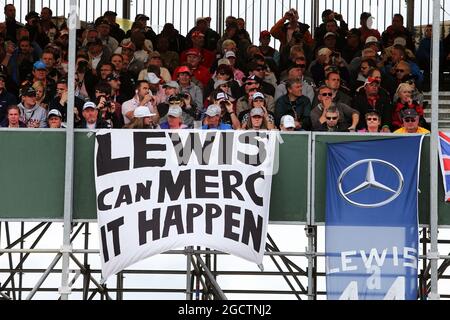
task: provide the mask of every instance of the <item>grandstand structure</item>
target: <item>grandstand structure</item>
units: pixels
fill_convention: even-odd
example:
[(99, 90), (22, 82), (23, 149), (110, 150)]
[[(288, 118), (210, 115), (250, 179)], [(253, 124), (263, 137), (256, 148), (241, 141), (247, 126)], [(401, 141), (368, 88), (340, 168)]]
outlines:
[[(69, 120), (69, 129), (27, 131), (23, 130), (0, 129), (0, 276), (0, 299), (14, 300), (31, 299), (96, 299), (109, 300), (138, 299), (250, 299), (269, 298), (312, 300), (325, 298), (325, 277), (324, 242), (326, 142), (355, 141), (394, 136), (390, 134), (350, 135), (306, 132), (283, 134), (284, 143), (280, 147), (280, 171), (273, 179), (270, 220), (274, 227), (269, 229), (264, 262), (266, 267), (264, 271), (209, 248), (190, 247), (170, 251), (122, 271), (104, 285), (100, 283), (98, 236), (96, 230), (96, 209), (93, 158), (95, 136), (91, 131), (75, 130)], [(66, 16), (71, 11), (73, 21), (69, 20), (71, 42), (69, 49), (75, 51), (74, 39), (77, 9), (81, 20), (90, 21), (95, 19), (101, 11), (114, 10), (127, 19), (133, 19), (137, 13), (147, 13), (158, 25), (171, 21), (181, 30), (189, 30), (195, 21), (195, 15), (212, 17), (219, 31), (223, 30), (223, 21), (228, 14), (244, 14), (248, 24), (252, 25), (252, 35), (258, 34), (273, 22), (270, 17), (253, 22), (252, 18), (264, 16), (270, 1), (238, 1), (238, 9), (246, 7), (245, 11), (236, 12), (230, 1), (186, 1), (188, 7), (196, 13), (179, 19), (180, 24), (176, 24), (179, 1), (97, 1), (94, 10), (87, 9), (87, 2), (71, 0), (59, 1), (30, 0), (26, 1), (5, 1), (15, 4), (20, 15), (24, 16), (29, 9), (39, 11), (40, 7), (49, 6), (59, 15)], [(443, 290), (450, 279), (448, 271), (450, 264), (450, 237), (446, 238), (446, 230), (450, 225), (450, 205), (443, 201), (443, 189), (437, 166), (436, 136), (426, 137), (422, 151), (419, 203), (420, 243), (419, 286), (418, 299), (450, 298), (450, 292)], [(372, 6), (380, 8), (380, 1), (364, 1), (362, 6), (343, 9), (350, 1), (284, 1), (276, 1), (274, 21), (286, 8), (295, 7), (304, 14), (303, 19), (313, 26), (319, 25), (320, 12), (326, 7), (347, 12), (347, 21), (358, 27), (358, 15)], [(428, 22), (434, 21), (432, 13), (441, 21), (450, 7), (447, 1), (434, 1), (393, 1), (381, 16), (389, 16), (391, 12), (405, 12), (409, 28), (421, 24), (422, 18), (416, 19), (415, 12), (428, 13)], [(434, 134), (438, 128), (438, 69), (433, 69), (432, 89), (428, 98), (432, 107), (427, 115), (432, 122)], [(73, 83), (74, 56), (73, 51), (69, 57), (69, 84)], [(448, 92), (441, 92), (440, 104), (447, 105)], [(288, 239), (282, 239), (283, 227), (294, 235)], [(439, 112), (444, 127), (447, 112)], [(434, 24), (434, 33), (446, 31)], [(380, 27), (391, 20), (379, 20)], [(69, 85), (69, 94), (74, 92), (73, 86)], [(428, 5), (427, 10), (416, 10)], [(74, 115), (69, 112), (68, 120)]]

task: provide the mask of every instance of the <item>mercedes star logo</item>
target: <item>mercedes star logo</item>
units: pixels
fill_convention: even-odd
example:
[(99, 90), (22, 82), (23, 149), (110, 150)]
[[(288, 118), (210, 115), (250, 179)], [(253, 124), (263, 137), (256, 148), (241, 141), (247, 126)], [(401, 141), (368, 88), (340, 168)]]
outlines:
[[(404, 186), (404, 179), (400, 170), (392, 164), (383, 160), (377, 159), (364, 159), (366, 160), (361, 160), (354, 163), (345, 169), (338, 178), (338, 186), (340, 195), (348, 202), (356, 206), (364, 208), (375, 208), (383, 206), (395, 200), (401, 193)], [(386, 167), (395, 174), (398, 179), (398, 185), (395, 190), (377, 181), (375, 176), (373, 163), (376, 163)], [(343, 181), (350, 172), (359, 166), (367, 163), (367, 168), (365, 180), (359, 185), (348, 191), (343, 191)], [(387, 198), (383, 201), (376, 203), (361, 203), (351, 200), (350, 197), (355, 194), (367, 189), (376, 189), (386, 193)]]

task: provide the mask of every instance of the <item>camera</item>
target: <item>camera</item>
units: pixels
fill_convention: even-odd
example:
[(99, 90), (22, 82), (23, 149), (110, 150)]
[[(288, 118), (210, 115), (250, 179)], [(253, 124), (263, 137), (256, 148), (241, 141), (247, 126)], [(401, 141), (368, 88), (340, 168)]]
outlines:
[(186, 99), (190, 98), (190, 97), (189, 93), (185, 92), (182, 92), (180, 95), (182, 99)]

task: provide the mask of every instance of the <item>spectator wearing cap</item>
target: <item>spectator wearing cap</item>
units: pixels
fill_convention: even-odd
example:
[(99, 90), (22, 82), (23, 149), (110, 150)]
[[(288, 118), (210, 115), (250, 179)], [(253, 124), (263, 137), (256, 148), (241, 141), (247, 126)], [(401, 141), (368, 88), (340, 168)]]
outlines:
[(165, 83), (162, 87), (163, 88), (165, 97), (164, 98), (157, 106), (158, 113), (161, 117), (161, 121), (166, 116), (170, 105), (169, 100), (170, 97), (177, 97), (177, 101), (180, 101), (179, 97), (180, 89), (180, 85), (175, 81), (170, 81)]
[(222, 112), (221, 108), (219, 105), (213, 104), (209, 106), (208, 106), (207, 110), (206, 110), (202, 128), (204, 130), (214, 129), (215, 130), (231, 130), (233, 129), (231, 125), (221, 122)]
[(164, 101), (165, 97), (164, 91), (162, 87), (163, 81), (161, 78), (160, 73), (160, 68), (154, 65), (149, 65), (147, 68), (147, 74), (144, 80), (147, 80), (149, 84), (151, 93), (154, 97), (154, 105), (155, 105), (163, 101)]
[(104, 46), (108, 48), (111, 53), (115, 52), (119, 45), (118, 41), (113, 37), (110, 35), (111, 29), (111, 27), (108, 19), (106, 19), (103, 17), (99, 17), (95, 22), (95, 26), (98, 32), (98, 36), (102, 42)]
[(105, 80), (111, 87), (111, 100), (115, 102), (116, 104), (121, 106), (124, 102), (128, 100), (121, 90), (122, 82), (121, 84), (120, 75), (116, 72), (114, 72), (107, 76)]
[(407, 83), (401, 83), (398, 87), (396, 91), (397, 100), (394, 101), (394, 105), (392, 119), (392, 126), (394, 131), (402, 126), (401, 111), (408, 109), (414, 109), (417, 113), (420, 119), (419, 125), (423, 127), (429, 128), (429, 124), (427, 124), (424, 117), (424, 113), (423, 106), (413, 99), (412, 95), (413, 91), (413, 87)]
[[(147, 80), (142, 80), (137, 82), (136, 88), (135, 95), (132, 99), (125, 102), (122, 106), (122, 113), (124, 120), (124, 124), (129, 124), (134, 117), (133, 113), (136, 108), (140, 106), (144, 106), (148, 108), (151, 113), (157, 113), (156, 105), (155, 100), (150, 90), (150, 86)], [(157, 116), (157, 120), (159, 121), (159, 117)]]
[(161, 59), (164, 67), (166, 67), (169, 71), (172, 74), (175, 69), (179, 66), (179, 55), (176, 51), (171, 51), (169, 47), (169, 41), (166, 37), (162, 36), (158, 36), (156, 45), (156, 49), (160, 54)]
[(140, 71), (145, 68), (145, 66), (144, 62), (136, 58), (134, 54), (135, 54), (136, 48), (133, 42), (129, 39), (124, 39), (126, 40), (123, 40), (120, 47), (116, 52), (117, 53), (122, 54), (123, 58), (124, 59), (125, 59), (125, 55), (128, 59), (128, 64), (126, 68), (132, 75), (135, 82), (138, 78), (138, 76)]
[(400, 37), (395, 38), (394, 41), (393, 45), (388, 47), (384, 48), (382, 55), (384, 62), (387, 60), (391, 59), (392, 55), (392, 51), (395, 46), (400, 46), (404, 48), (405, 58), (406, 59), (412, 61), (416, 61), (416, 57), (415, 55), (410, 49), (406, 48), (406, 40), (405, 38), (400, 36)]
[[(148, 54), (148, 58), (147, 67), (151, 66), (155, 66), (160, 69), (159, 70), (160, 75), (161, 79), (165, 82), (171, 81), (172, 80), (171, 75), (168, 69), (163, 66), (163, 64), (160, 53), (158, 51), (154, 51)], [(146, 78), (148, 71), (149, 73), (148, 68), (144, 69), (139, 73), (138, 80), (142, 80)]]
[[(67, 122), (68, 90), (68, 85), (66, 79), (62, 79), (57, 82), (56, 87), (56, 95), (50, 102), (49, 106), (49, 110), (58, 110), (62, 116), (62, 120), (65, 124)], [(78, 127), (81, 121), (81, 116), (84, 103), (84, 100), (76, 96), (74, 98), (75, 109), (74, 110), (74, 126)]]
[(188, 127), (187, 125), (183, 124), (183, 112), (182, 108), (178, 105), (173, 105), (168, 109), (167, 116), (167, 121), (161, 123), (160, 125), (161, 129), (187, 129)]
[(221, 110), (221, 122), (225, 124), (229, 124), (232, 128), (236, 130), (240, 128), (241, 124), (239, 119), (236, 113), (236, 109), (234, 104), (229, 96), (225, 93), (221, 91), (215, 91), (211, 94), (210, 99), (213, 103), (215, 105), (219, 106)]
[(117, 12), (107, 10), (104, 14), (103, 17), (107, 20), (109, 24), (111, 29), (110, 32), (110, 36), (111, 36), (116, 39), (119, 44), (125, 37), (125, 32), (121, 29), (120, 25), (116, 23)]
[(298, 129), (311, 130), (311, 121), (310, 117), (311, 109), (311, 104), (308, 98), (302, 94), (302, 83), (299, 79), (287, 81), (286, 86), (287, 90), (287, 94), (281, 97), (276, 101), (275, 110), (275, 117), (276, 125), (279, 126), (281, 117), (284, 115), (288, 114), (292, 115), (297, 122), (296, 128)]
[(6, 111), (9, 105), (15, 105), (17, 102), (16, 96), (7, 91), (6, 86), (7, 77), (6, 74), (0, 73), (0, 123), (5, 119), (7, 114)]
[(391, 132), (392, 120), (392, 106), (389, 95), (386, 91), (380, 88), (380, 78), (369, 75), (369, 76), (364, 85), (364, 90), (359, 90), (353, 99), (352, 108), (360, 112), (360, 119), (357, 128), (361, 129), (365, 127), (364, 116), (370, 110), (376, 110), (380, 114), (381, 118), (382, 132)]
[(280, 123), (280, 130), (283, 131), (295, 131), (295, 122), (294, 118), (290, 115), (285, 115), (281, 118)]
[(218, 67), (215, 73), (208, 83), (204, 90), (204, 96), (209, 97), (212, 92), (220, 87), (221, 89), (235, 100), (237, 100), (241, 95), (241, 91), (240, 86), (238, 82), (234, 80), (234, 75), (232, 67), (230, 65), (222, 64), (218, 66)]
[(16, 105), (9, 105), (6, 110), (5, 114), (5, 118), (1, 121), (0, 122), (0, 127), (9, 128), (27, 128), (26, 124), (21, 121), (20, 114), (20, 108)]
[(22, 102), (18, 106), (20, 109), (20, 120), (25, 123), (28, 128), (47, 128), (47, 111), (36, 103), (36, 91), (32, 86), (21, 88), (21, 98)]
[(274, 48), (270, 46), (271, 36), (270, 32), (266, 30), (262, 30), (260, 34), (259, 39), (260, 44), (259, 49), (261, 53), (264, 57), (266, 59), (271, 59), (279, 68), (280, 64), (280, 53)]
[(406, 47), (415, 53), (415, 48), (413, 40), (412, 33), (408, 29), (403, 26), (404, 22), (404, 19), (402, 15), (397, 13), (398, 14), (394, 14), (391, 25), (387, 27), (387, 29), (383, 32), (381, 36), (383, 44), (385, 48), (393, 45), (395, 38), (400, 37), (404, 37), (406, 40)]
[(198, 17), (196, 20), (196, 26), (192, 29), (191, 29), (187, 35), (187, 45), (192, 48), (192, 36), (195, 32), (199, 32), (203, 34), (205, 39), (204, 48), (212, 52), (215, 52), (220, 36), (217, 32), (211, 29), (209, 25), (208, 18), (206, 17)]
[(53, 109), (48, 112), (47, 120), (49, 128), (62, 128), (62, 116), (60, 112), (56, 109)]
[(317, 55), (315, 60), (312, 61), (309, 67), (309, 71), (311, 74), (314, 81), (314, 83), (318, 84), (324, 81), (325, 79), (325, 75), (324, 70), (325, 66), (329, 65), (332, 63), (331, 58), (332, 53), (333, 53), (330, 49), (326, 48), (322, 48), (317, 51)]
[(182, 93), (174, 94), (168, 97), (167, 101), (165, 105), (161, 104), (157, 106), (164, 110), (165, 116), (161, 116), (160, 123), (166, 122), (168, 113), (169, 110), (174, 107), (180, 107), (182, 111), (181, 118), (183, 123), (189, 128), (193, 127), (194, 121), (200, 119), (200, 111), (198, 110), (196, 105), (194, 105), (190, 96), (186, 91)]
[(381, 38), (381, 35), (377, 29), (373, 29), (373, 20), (374, 20), (370, 12), (362, 12), (360, 16), (360, 25), (361, 27), (359, 28), (360, 34), (361, 43), (365, 43), (367, 38), (371, 36), (376, 37), (378, 42)]
[(394, 133), (401, 134), (405, 133), (422, 134), (429, 134), (430, 132), (429, 130), (420, 126), (420, 117), (416, 110), (412, 108), (408, 108), (404, 110), (403, 110), (401, 114), (402, 123), (402, 127), (396, 130)]
[(306, 24), (299, 22), (299, 16), (297, 10), (291, 9), (284, 14), (284, 16), (269, 30), (272, 36), (280, 41), (280, 47), (279, 51), (282, 52), (284, 47), (288, 45), (293, 38), (295, 41), (294, 33), (298, 34), (302, 42), (307, 46), (312, 47), (313, 45), (313, 40), (309, 30), (310, 26)]
[(319, 88), (318, 94), (318, 98), (319, 104), (312, 109), (311, 116), (312, 130), (319, 131), (323, 129), (323, 125), (327, 122), (326, 116), (328, 109), (335, 108), (339, 114), (339, 118), (338, 120), (340, 128), (344, 128), (348, 131), (356, 131), (357, 126), (359, 122), (359, 113), (358, 111), (343, 103), (334, 103), (332, 99), (333, 93), (332, 89), (324, 85)]
[[(32, 73), (33, 77), (31, 81), (30, 82), (31, 85), (36, 82), (42, 82), (43, 85), (45, 89), (45, 94), (48, 98), (53, 97), (55, 96), (56, 92), (56, 83), (53, 79), (48, 77), (48, 72), (46, 64), (39, 60), (40, 61), (36, 61), (33, 65), (33, 69)], [(46, 100), (46, 103), (48, 103), (48, 100)]]
[(277, 87), (275, 93), (274, 99), (276, 102), (279, 98), (287, 93), (286, 85), (286, 81), (299, 79), (302, 83), (302, 91), (303, 95), (307, 97), (310, 101), (312, 105), (315, 97), (315, 93), (314, 89), (311, 84), (312, 82), (311, 80), (307, 80), (304, 75), (306, 64), (293, 64), (288, 68), (287, 73), (287, 79), (281, 82)]
[(266, 128), (271, 130), (276, 128), (275, 123), (275, 119), (273, 111), (267, 111), (267, 106), (264, 94), (257, 92), (253, 94), (250, 104), (250, 109), (245, 111), (240, 115), (241, 125), (242, 128), (248, 128), (247, 126), (250, 120), (250, 116), (253, 109), (261, 109), (263, 112), (264, 121), (266, 125)]
[(260, 81), (254, 76), (246, 77), (242, 88), (244, 93), (241, 98), (238, 99), (236, 106), (236, 111), (239, 118), (241, 120), (246, 111), (248, 111), (252, 106), (253, 95), (257, 92), (263, 93), (266, 105), (268, 111), (273, 112), (275, 111), (275, 102), (273, 96), (265, 94), (262, 89)]
[(180, 56), (180, 63), (183, 64), (187, 62), (187, 53), (193, 48), (197, 49), (200, 53), (202, 58), (201, 65), (209, 69), (211, 68), (215, 60), (215, 53), (205, 48), (205, 34), (199, 31), (195, 31), (190, 35), (191, 41), (192, 46), (188, 49), (182, 52)]
[(242, 129), (251, 130), (270, 130), (269, 127), (267, 117), (267, 110), (266, 112), (263, 108), (255, 107), (249, 111), (249, 115), (247, 121), (243, 124)]
[(212, 76), (208, 69), (202, 63), (202, 55), (200, 51), (196, 48), (192, 48), (185, 51), (186, 57), (186, 64), (190, 69), (193, 77), (198, 80), (201, 84), (203, 89), (205, 88)]
[(180, 86), (180, 91), (184, 92), (188, 92), (192, 99), (194, 105), (195, 105), (200, 109), (203, 104), (203, 93), (201, 88), (196, 84), (192, 80), (192, 74), (190, 68), (187, 66), (179, 66), (174, 72), (174, 80), (176, 80)]
[[(233, 77), (238, 83), (241, 86), (243, 82), (243, 77), (244, 79), (245, 75), (240, 69), (236, 67), (236, 55), (234, 51), (233, 50), (229, 50), (224, 53), (223, 58), (224, 59), (228, 60), (229, 64), (231, 67), (233, 71)], [(220, 66), (220, 61), (219, 59), (218, 66)]]
[(160, 127), (155, 120), (156, 114), (150, 112), (150, 111), (147, 107), (141, 106), (135, 109), (133, 113), (133, 118), (130, 123), (124, 126), (124, 128), (129, 129), (160, 129)]
[(261, 91), (264, 93), (273, 97), (275, 94), (275, 88), (273, 84), (268, 82), (265, 80), (266, 76), (267, 65), (262, 65), (255, 62), (250, 62), (247, 67), (249, 76), (245, 79), (251, 78), (259, 82), (261, 87)]
[(111, 128), (110, 124), (99, 117), (99, 111), (97, 108), (96, 104), (93, 102), (89, 101), (84, 103), (83, 108), (82, 114), (83, 118), (78, 127), (84, 129), (88, 129), (95, 130), (93, 129)]

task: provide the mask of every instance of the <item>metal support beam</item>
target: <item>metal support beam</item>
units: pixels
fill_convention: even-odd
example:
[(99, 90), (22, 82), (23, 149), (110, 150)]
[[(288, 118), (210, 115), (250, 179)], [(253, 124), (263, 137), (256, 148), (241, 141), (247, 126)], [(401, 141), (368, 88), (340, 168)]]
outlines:
[(75, 93), (75, 69), (76, 47), (76, 32), (78, 21), (78, 5), (77, 0), (70, 0), (70, 12), (68, 20), (69, 34), (69, 46), (68, 69), (68, 96), (72, 98), (68, 99), (67, 116), (66, 141), (65, 166), (65, 178), (64, 201), (64, 225), (63, 238), (62, 259), (62, 269), (61, 286), (60, 291), (62, 300), (67, 300), (70, 293), (69, 284), (69, 269), (71, 246), (70, 236), (72, 228), (73, 194), (74, 143), (74, 111), (75, 103), (74, 99)]
[(409, 29), (412, 33), (414, 30), (414, 18), (415, 4), (415, 0), (408, 0), (407, 3), (407, 29)]
[(223, 35), (224, 31), (224, 23), (225, 19), (224, 6), (224, 0), (218, 0), (217, 3), (217, 24), (216, 28), (217, 32), (221, 35)]
[(430, 259), (431, 289), (429, 298), (433, 300), (439, 299), (438, 288), (438, 261), (439, 257), (438, 248), (438, 165), (438, 125), (439, 103), (439, 63), (440, 17), (440, 0), (433, 0), (433, 14), (432, 57), (432, 105), (431, 124), (430, 159), (430, 232), (431, 246), (428, 259)]
[(123, 18), (126, 19), (130, 19), (131, 5), (131, 0), (124, 0), (122, 1), (123, 13)]
[(207, 267), (205, 263), (199, 254), (196, 254), (197, 261), (198, 261), (205, 272), (207, 277), (207, 278), (211, 284), (221, 300), (228, 300), (224, 293), (215, 279), (213, 275), (209, 269)]

